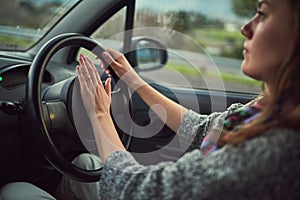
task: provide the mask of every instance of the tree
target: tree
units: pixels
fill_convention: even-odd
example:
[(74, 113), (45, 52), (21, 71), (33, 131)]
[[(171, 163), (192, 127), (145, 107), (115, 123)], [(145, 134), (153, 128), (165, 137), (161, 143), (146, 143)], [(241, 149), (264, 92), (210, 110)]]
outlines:
[(166, 13), (166, 16), (169, 20), (171, 28), (177, 31), (185, 33), (200, 27), (204, 26), (208, 23), (208, 19), (203, 15), (199, 13), (197, 13), (186, 11), (170, 11)]
[(56, 8), (60, 6), (61, 2), (57, 1), (41, 1), (41, 4), (34, 1), (24, 0), (0, 0), (0, 25), (15, 26), (27, 27), (34, 28), (41, 28), (42, 25), (50, 19), (51, 15), (53, 15)]
[(244, 17), (250, 17), (254, 15), (256, 11), (257, 7), (257, 0), (232, 0), (232, 8), (234, 13), (239, 16)]

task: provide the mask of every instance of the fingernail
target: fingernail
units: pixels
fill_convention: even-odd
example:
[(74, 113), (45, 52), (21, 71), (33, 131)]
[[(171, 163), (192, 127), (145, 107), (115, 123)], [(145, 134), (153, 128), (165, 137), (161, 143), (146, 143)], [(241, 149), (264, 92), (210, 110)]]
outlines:
[(81, 53), (80, 55), (80, 59), (83, 60), (85, 59), (83, 55)]
[(102, 54), (104, 57), (108, 57), (109, 54), (107, 52), (103, 52)]

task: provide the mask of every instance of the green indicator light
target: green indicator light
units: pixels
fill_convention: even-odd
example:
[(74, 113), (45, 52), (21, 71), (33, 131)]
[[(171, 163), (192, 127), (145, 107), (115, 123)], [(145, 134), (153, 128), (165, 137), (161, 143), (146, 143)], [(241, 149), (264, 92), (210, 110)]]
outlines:
[(3, 77), (1, 75), (0, 78), (0, 82), (3, 81)]

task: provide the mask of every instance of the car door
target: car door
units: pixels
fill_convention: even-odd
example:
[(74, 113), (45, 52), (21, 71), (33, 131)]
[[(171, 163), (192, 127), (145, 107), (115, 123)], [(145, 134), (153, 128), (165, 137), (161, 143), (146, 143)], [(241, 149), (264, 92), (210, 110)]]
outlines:
[[(149, 37), (157, 39), (167, 47), (168, 55), (168, 61), (164, 67), (152, 70), (142, 70), (138, 73), (158, 91), (171, 99), (188, 108), (202, 114), (209, 114), (213, 112), (223, 111), (230, 105), (234, 103), (247, 103), (259, 93), (261, 84), (243, 75), (240, 66), (242, 59), (243, 37), (240, 33), (240, 28), (254, 11), (255, 6), (249, 0), (247, 5), (240, 5), (237, 1), (227, 0), (215, 0), (211, 1), (199, 0), (184, 2), (179, 0), (167, 1), (154, 0), (150, 2), (146, 0), (136, 0), (134, 20), (134, 28), (131, 34), (135, 37)], [(134, 107), (133, 120), (136, 124), (130, 150), (134, 152), (141, 162), (149, 164), (164, 160), (175, 160), (186, 150), (181, 148), (175, 135), (151, 110), (135, 93), (132, 98)]]

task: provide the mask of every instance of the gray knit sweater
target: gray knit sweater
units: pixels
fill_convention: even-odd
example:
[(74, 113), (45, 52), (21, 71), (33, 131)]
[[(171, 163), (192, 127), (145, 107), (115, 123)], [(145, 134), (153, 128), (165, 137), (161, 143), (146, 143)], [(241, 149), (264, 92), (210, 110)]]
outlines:
[(223, 113), (214, 113), (210, 115), (200, 115), (189, 110), (183, 118), (178, 131), (179, 137), (183, 146), (189, 145), (191, 149), (175, 162), (166, 162), (150, 166), (144, 166), (139, 164), (129, 152), (115, 152), (107, 158), (100, 181), (100, 193), (103, 199), (271, 199), (300, 199), (300, 134), (287, 129), (278, 129), (270, 130), (253, 139), (241, 143), (236, 146), (232, 146), (228, 145), (206, 156), (202, 155), (199, 150), (199, 146), (209, 127), (213, 123), (218, 123), (218, 119), (227, 115), (243, 105), (235, 104)]

